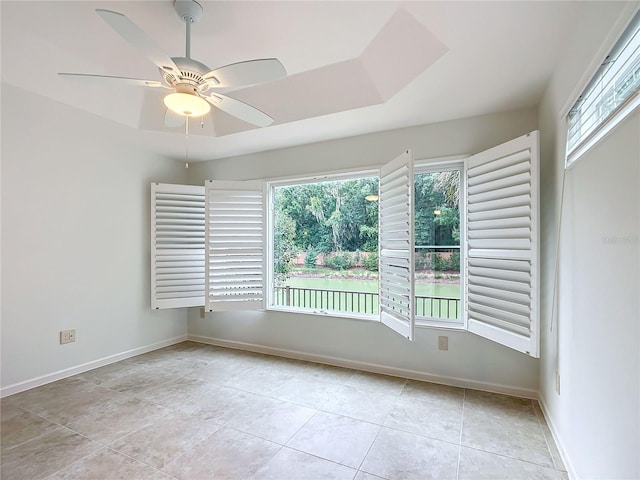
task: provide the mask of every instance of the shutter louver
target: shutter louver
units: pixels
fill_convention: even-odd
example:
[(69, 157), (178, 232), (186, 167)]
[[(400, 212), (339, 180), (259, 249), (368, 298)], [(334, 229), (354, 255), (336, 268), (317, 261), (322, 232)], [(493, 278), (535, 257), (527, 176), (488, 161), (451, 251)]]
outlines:
[(263, 309), (265, 300), (264, 247), (265, 230), (264, 226), (265, 212), (264, 192), (262, 182), (206, 181), (206, 310), (211, 311), (257, 309)]
[(411, 152), (407, 151), (383, 167), (380, 172), (379, 214), (380, 284), (380, 321), (409, 340), (414, 340), (414, 236), (413, 213), (413, 192), (414, 178)]
[(538, 259), (538, 131), (473, 156), (469, 158), (467, 169), (466, 260), (466, 278), (467, 330), (535, 357), (539, 356)]
[(205, 278), (205, 199), (203, 186), (191, 186), (153, 183), (151, 187), (151, 284), (151, 304), (154, 309), (200, 306), (204, 306)]

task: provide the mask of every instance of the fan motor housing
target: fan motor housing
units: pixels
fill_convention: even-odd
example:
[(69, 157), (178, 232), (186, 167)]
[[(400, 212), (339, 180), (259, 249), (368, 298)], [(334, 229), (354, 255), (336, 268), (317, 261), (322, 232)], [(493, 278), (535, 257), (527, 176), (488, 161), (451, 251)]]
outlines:
[(173, 87), (176, 87), (180, 84), (192, 85), (194, 88), (204, 83), (203, 75), (210, 71), (210, 68), (204, 64), (190, 58), (180, 57), (171, 57), (175, 64), (180, 70), (180, 75), (178, 78), (174, 73), (160, 69), (161, 74), (167, 84)]

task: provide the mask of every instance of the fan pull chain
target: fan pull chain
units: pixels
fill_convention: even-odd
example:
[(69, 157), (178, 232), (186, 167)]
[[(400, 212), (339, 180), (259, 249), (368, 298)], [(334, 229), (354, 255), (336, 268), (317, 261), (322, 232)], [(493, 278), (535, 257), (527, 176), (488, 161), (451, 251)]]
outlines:
[(189, 167), (189, 116), (186, 116), (185, 119), (185, 159), (186, 163), (185, 164), (185, 168), (188, 169)]

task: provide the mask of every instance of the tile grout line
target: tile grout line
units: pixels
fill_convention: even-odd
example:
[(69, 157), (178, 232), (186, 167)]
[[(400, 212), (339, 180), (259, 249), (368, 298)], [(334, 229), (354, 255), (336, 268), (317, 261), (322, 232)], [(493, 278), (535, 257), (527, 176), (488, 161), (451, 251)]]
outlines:
[(98, 448), (93, 452), (70, 463), (48, 475), (45, 479), (66, 468), (91, 456), (104, 449), (107, 449), (124, 456), (137, 463), (140, 463), (148, 466), (152, 468), (157, 472), (162, 470), (150, 464), (143, 460), (138, 459), (131, 456), (130, 455), (110, 446), (117, 441), (130, 435), (153, 423), (160, 419), (156, 419), (155, 421), (140, 427), (114, 440), (109, 444), (103, 443), (102, 441), (94, 440), (83, 434), (66, 426), (59, 424), (58, 425), (75, 434), (83, 437), (92, 442), (102, 446), (104, 448)]
[[(544, 417), (540, 418), (540, 414), (533, 403), (533, 402), (538, 400), (532, 400), (532, 404), (536, 418), (540, 427), (542, 434), (544, 440), (547, 448), (547, 450), (551, 459), (554, 470), (561, 472), (556, 461), (556, 459), (552, 453), (550, 443), (547, 435), (545, 431), (546, 421)], [(542, 424), (542, 420), (545, 420), (545, 425)]]
[[(227, 385), (225, 381), (225, 383), (210, 382), (216, 387), (221, 387), (234, 390), (240, 392), (258, 396), (268, 399), (278, 401), (296, 406), (321, 411), (321, 407), (314, 407), (293, 401), (289, 400), (286, 400), (272, 396), (267, 393), (256, 392), (243, 389), (235, 386)], [(201, 379), (209, 382), (206, 378), (199, 377), (196, 379)]]
[[(19, 443), (7, 448), (3, 448), (2, 451), (9, 451), (15, 448), (21, 447), (33, 441), (40, 439), (45, 435), (52, 432), (47, 432), (45, 431), (39, 435)], [(67, 428), (59, 424), (34, 413), (29, 411), (29, 413), (45, 420), (56, 426), (56, 429), (61, 428)]]
[[(370, 453), (382, 430), (391, 412), (391, 409), (385, 417), (384, 421), (380, 425), (376, 424), (379, 428), (377, 433), (363, 458), (359, 465), (357, 469), (358, 472), (364, 470), (361, 470), (362, 466)], [(394, 403), (394, 407), (397, 401), (400, 397), (403, 391), (406, 386), (408, 380), (406, 378)], [(368, 474), (369, 472), (364, 471)], [(357, 472), (356, 475), (357, 477)]]
[(62, 470), (91, 456), (102, 450), (110, 448), (108, 446), (101, 442), (91, 439), (85, 435), (78, 432), (70, 428), (60, 424), (56, 424), (74, 434), (82, 437), (88, 440), (92, 443), (96, 443), (100, 447), (90, 453), (79, 458), (64, 465), (58, 469), (44, 477), (45, 480), (49, 478)]
[[(482, 447), (470, 445), (462, 445), (462, 440), (460, 445), (465, 448), (472, 449), (477, 451), (499, 456), (513, 460), (513, 461), (525, 463), (541, 468), (548, 469), (562, 473), (562, 471), (556, 469), (554, 460), (549, 450), (548, 443), (544, 434), (541, 422), (533, 404), (533, 399), (517, 397), (513, 397), (528, 401), (530, 407), (534, 410), (532, 414), (530, 409), (526, 417), (535, 417), (535, 423), (532, 419), (527, 421), (527, 423), (531, 423), (531, 426), (535, 425), (540, 429), (539, 432), (542, 436), (546, 448), (546, 452), (550, 464), (540, 463), (530, 459), (518, 457), (503, 453), (493, 450), (489, 450)], [(485, 392), (491, 395), (495, 395), (491, 392)], [(494, 394), (497, 395), (503, 395), (501, 394)]]
[(560, 471), (556, 470), (553, 466), (548, 466), (538, 463), (532, 462), (532, 461), (510, 456), (502, 453), (497, 453), (492, 451), (484, 450), (480, 448), (471, 446), (465, 446), (465, 448), (471, 449), (480, 452), (485, 453), (496, 456), (502, 457), (510, 460), (535, 466), (541, 468), (553, 471), (559, 473), (567, 473)]
[[(32, 410), (27, 409), (22, 407), (16, 407), (23, 410), (28, 413), (46, 421), (56, 426), (56, 429), (62, 429), (64, 430), (80, 436), (92, 442), (100, 445), (106, 447), (107, 445), (99, 441), (91, 439), (84, 434), (77, 431), (55, 420), (42, 415)], [(45, 432), (35, 437), (10, 447), (6, 450), (11, 450), (15, 448), (23, 446), (33, 441), (40, 439), (45, 435), (53, 432)]]
[[(117, 442), (124, 439), (157, 422), (165, 418), (164, 416), (163, 416), (145, 425), (143, 425), (136, 429), (122, 436), (115, 439), (105, 446), (113, 451), (118, 453), (138, 462), (140, 462), (153, 468), (157, 471), (161, 471), (161, 469), (151, 464), (144, 460), (138, 459), (112, 446)], [(199, 442), (196, 443), (192, 448), (198, 445), (216, 433), (223, 426), (219, 426), (216, 430)], [(162, 468), (170, 463), (174, 460), (183, 455), (181, 454), (176, 457), (163, 466)], [(177, 410), (173, 410), (171, 411), (178, 412)], [(168, 408), (167, 406), (162, 408)], [(192, 450), (188, 449), (187, 451)]]
[(462, 439), (464, 424), (464, 415), (466, 400), (466, 395), (467, 391), (466, 387), (463, 391), (463, 396), (461, 416), (461, 420), (459, 437), (458, 450), (458, 458), (456, 472), (456, 480), (459, 480), (460, 471), (460, 467), (462, 447)]
[(325, 461), (330, 463), (348, 468), (355, 471), (357, 476), (359, 469), (355, 467), (333, 460), (324, 457), (317, 454), (311, 453), (292, 446), (286, 445), (282, 445), (282, 448), (286, 448), (305, 455), (311, 456), (320, 460)]
[[(282, 445), (284, 446), (288, 446), (288, 443), (314, 418), (317, 416), (320, 411), (319, 409), (315, 409), (315, 411), (313, 415), (297, 430), (291, 435), (289, 437)], [(287, 447), (290, 448), (292, 447)]]
[[(97, 440), (93, 440), (85, 435), (70, 428), (63, 425), (60, 425), (72, 432), (82, 436), (93, 442), (103, 446), (103, 447), (126, 457), (138, 463), (149, 466), (157, 472), (167, 473), (145, 461), (133, 457), (128, 454), (110, 446), (119, 440), (125, 438), (158, 421), (166, 416), (163, 416), (147, 424), (141, 426), (115, 439), (108, 444), (102, 442)], [(98, 386), (118, 392), (139, 400), (145, 402), (165, 408), (174, 412), (178, 412), (178, 410), (158, 404), (154, 402), (138, 396), (139, 392), (131, 394), (127, 392), (121, 392), (103, 384)], [(224, 426), (220, 425), (218, 429), (194, 445), (193, 448), (200, 444), (213, 435)], [(162, 468), (179, 458), (192, 449), (190, 448), (167, 463)], [(94, 452), (65, 466), (67, 467), (77, 462), (94, 454), (101, 450), (99, 449)], [(158, 367), (155, 365), (144, 368), (155, 371)], [(163, 382), (153, 388), (164, 386), (167, 382)], [(50, 475), (51, 476), (66, 467), (63, 467)], [(87, 380), (82, 380), (86, 382), (93, 383)], [(194, 415), (188, 415), (191, 417)]]
[(459, 443), (448, 440), (446, 440), (432, 436), (427, 435), (420, 433), (416, 433), (411, 431), (405, 430), (392, 426), (383, 425), (375, 424), (385, 428), (389, 430), (393, 430), (397, 432), (413, 435), (419, 437), (424, 438), (438, 442), (446, 443), (450, 445), (457, 446), (461, 445)]
[[(357, 471), (364, 471), (366, 473), (370, 473), (363, 470), (362, 469), (362, 467), (364, 463), (371, 451), (382, 430), (383, 426), (379, 424), (379, 428), (377, 433), (362, 460), (357, 468)], [(376, 475), (378, 474), (373, 474)]]

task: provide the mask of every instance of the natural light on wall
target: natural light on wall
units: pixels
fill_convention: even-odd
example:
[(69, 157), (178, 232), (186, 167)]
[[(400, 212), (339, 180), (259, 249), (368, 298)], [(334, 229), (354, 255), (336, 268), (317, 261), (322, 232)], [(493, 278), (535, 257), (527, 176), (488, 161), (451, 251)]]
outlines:
[(585, 89), (571, 109), (568, 115), (567, 167), (576, 160), (609, 132), (618, 123), (640, 105), (640, 12), (638, 12)]

